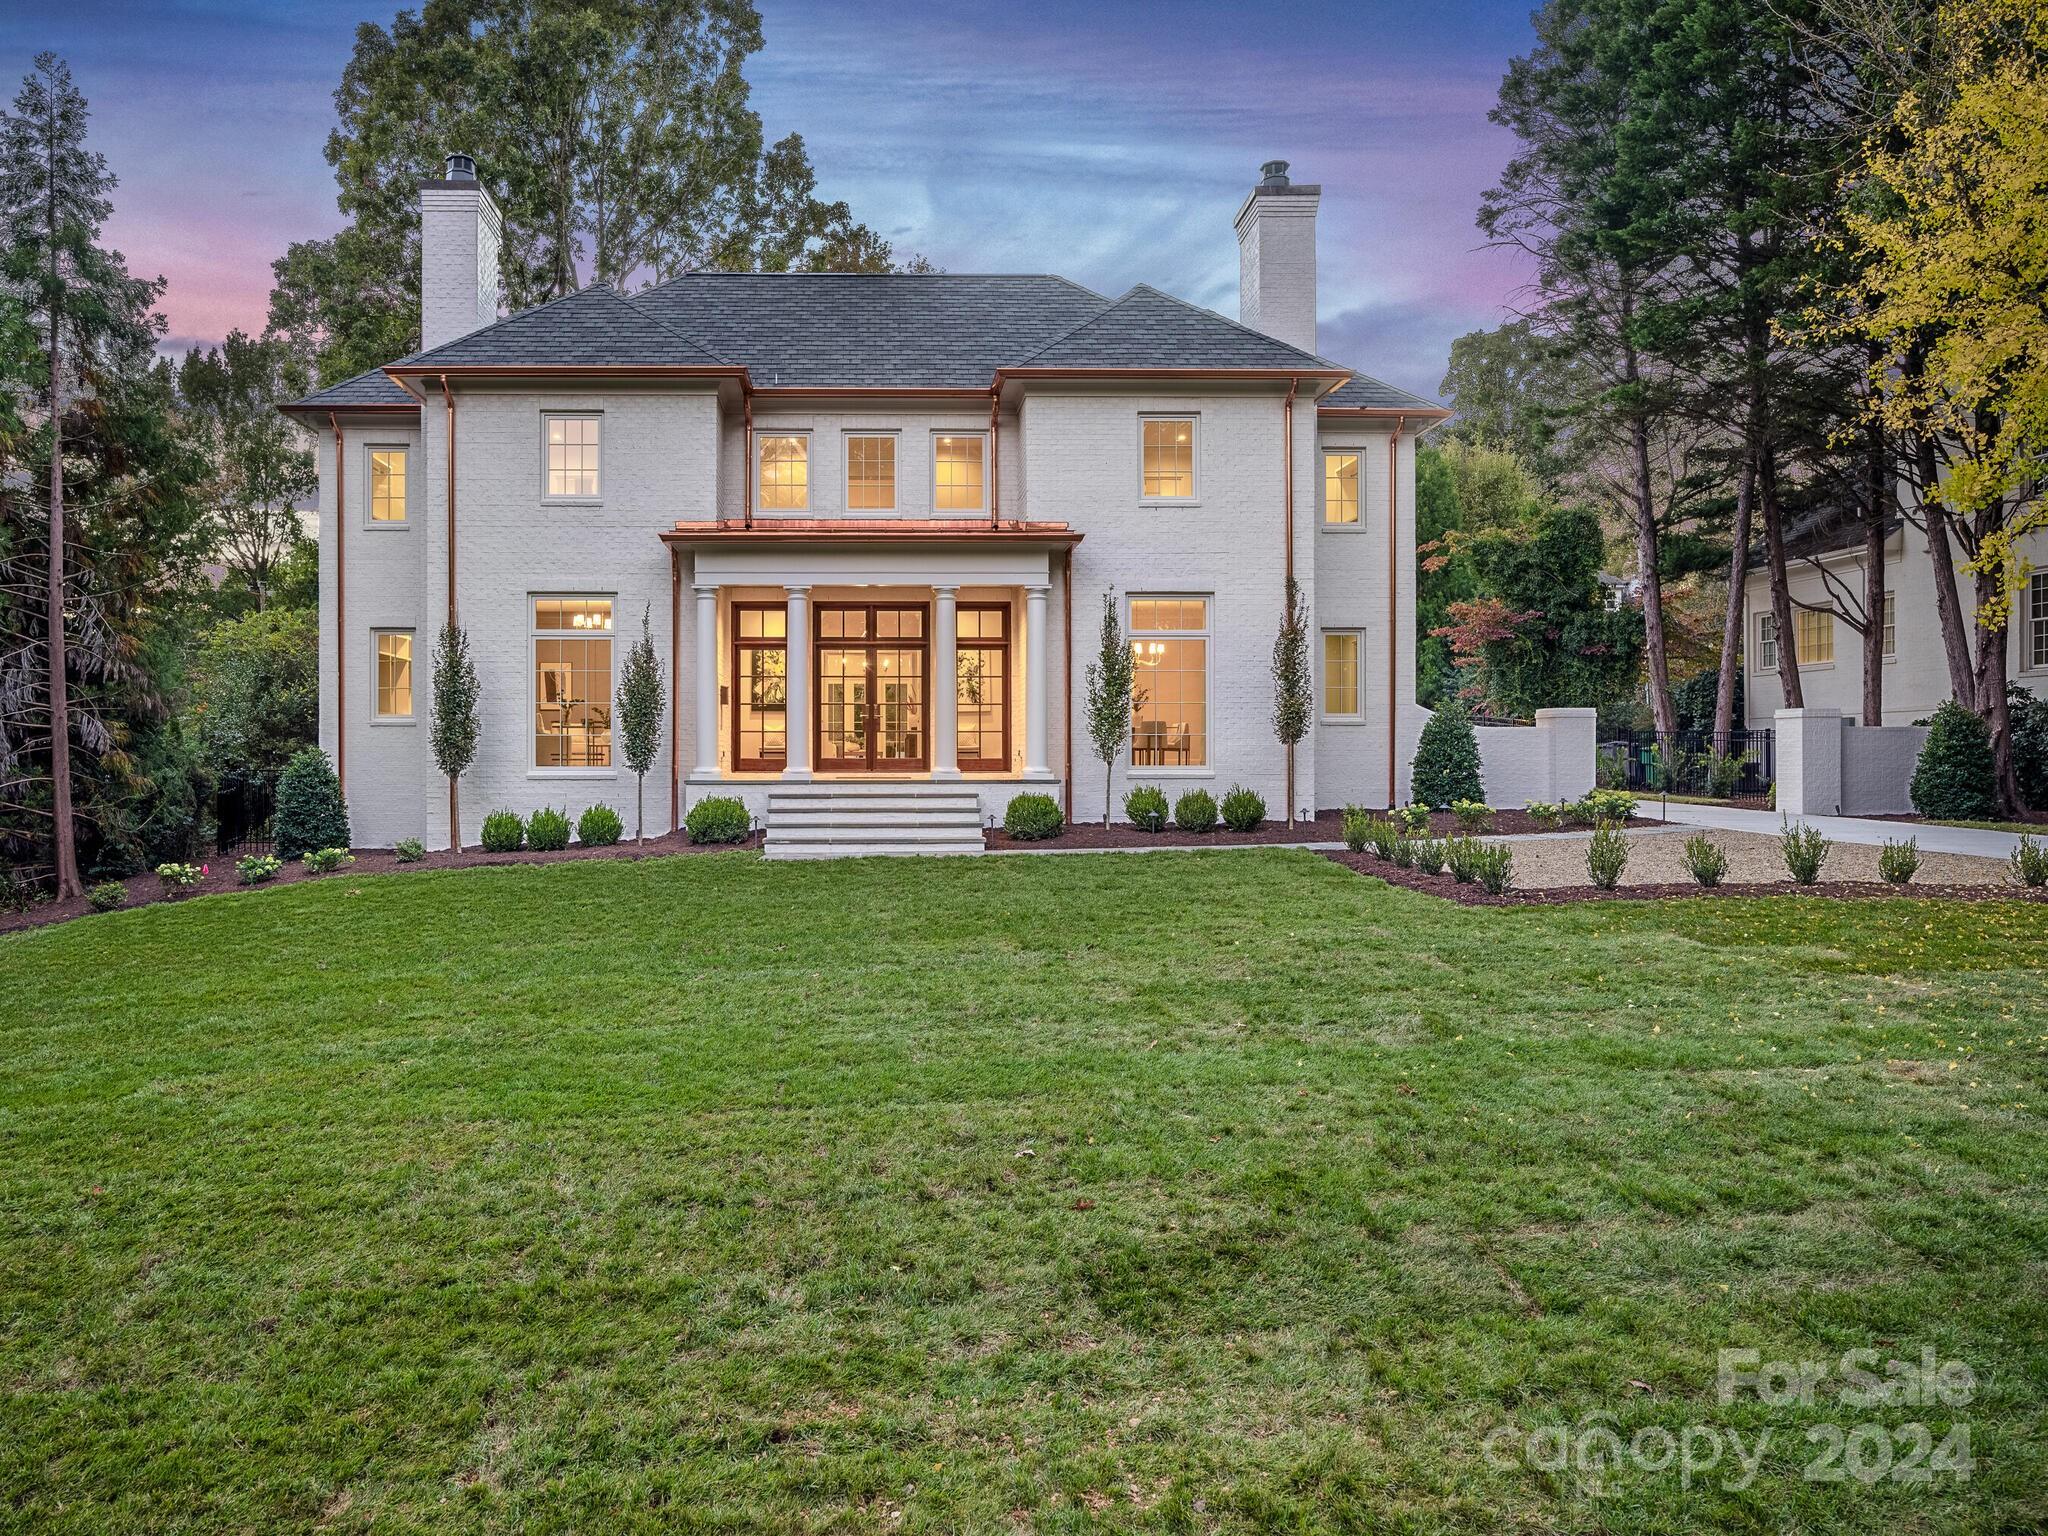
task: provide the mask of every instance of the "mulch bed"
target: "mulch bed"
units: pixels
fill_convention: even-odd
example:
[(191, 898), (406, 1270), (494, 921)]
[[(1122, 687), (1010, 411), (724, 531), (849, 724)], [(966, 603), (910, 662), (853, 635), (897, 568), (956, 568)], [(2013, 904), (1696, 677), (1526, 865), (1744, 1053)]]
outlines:
[(1567, 905), (1576, 902), (1716, 897), (1804, 896), (1846, 899), (1926, 898), (1965, 901), (1990, 900), (2048, 902), (2048, 890), (1994, 885), (1914, 884), (1902, 889), (1878, 882), (1824, 882), (1807, 886), (1783, 882), (1725, 884), (1708, 890), (1690, 882), (1631, 885), (1606, 892), (1590, 885), (1507, 891), (1495, 896), (1476, 883), (1458, 883), (1447, 872), (1432, 876), (1416, 868), (1403, 869), (1372, 854), (1324, 850), (1323, 856), (1353, 871), (1468, 906), (1506, 907)]
[[(1026, 841), (1011, 837), (998, 826), (984, 833), (988, 849), (1046, 850), (1051, 849), (1282, 845), (1342, 841), (1342, 811), (1322, 809), (1313, 820), (1299, 820), (1291, 830), (1284, 821), (1269, 820), (1250, 833), (1235, 833), (1220, 825), (1210, 833), (1188, 833), (1170, 826), (1158, 832), (1146, 832), (1125, 822), (1071, 824), (1056, 838)], [(1522, 810), (1502, 810), (1495, 813), (1480, 836), (1504, 836), (1571, 829), (1543, 826)], [(1460, 834), (1456, 819), (1448, 812), (1432, 813), (1428, 836), (1441, 838)], [(1663, 826), (1660, 820), (1639, 815), (1630, 819), (1630, 828)]]
[[(122, 881), (129, 892), (125, 910), (166, 901), (182, 901), (198, 895), (262, 890), (309, 880), (334, 879), (355, 875), (604, 859), (633, 859), (760, 848), (763, 835), (756, 831), (738, 843), (697, 845), (681, 831), (637, 843), (628, 840), (609, 847), (576, 847), (550, 852), (491, 853), (472, 846), (456, 852), (429, 852), (417, 861), (401, 862), (389, 849), (355, 849), (355, 862), (323, 876), (309, 873), (301, 861), (290, 861), (269, 881), (252, 887), (240, 884), (233, 855), (197, 860), (210, 870), (200, 883), (175, 897), (167, 896), (155, 872), (131, 876)], [(39, 902), (25, 911), (0, 913), (0, 933), (48, 925), (90, 914), (85, 900)]]

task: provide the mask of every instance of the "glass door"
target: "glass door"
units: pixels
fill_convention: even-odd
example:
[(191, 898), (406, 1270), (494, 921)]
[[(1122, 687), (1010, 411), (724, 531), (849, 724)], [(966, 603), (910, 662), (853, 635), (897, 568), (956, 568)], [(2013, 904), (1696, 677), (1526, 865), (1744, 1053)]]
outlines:
[(818, 769), (845, 772), (909, 772), (929, 767), (926, 612), (922, 606), (821, 604), (817, 610), (815, 643), (817, 694)]

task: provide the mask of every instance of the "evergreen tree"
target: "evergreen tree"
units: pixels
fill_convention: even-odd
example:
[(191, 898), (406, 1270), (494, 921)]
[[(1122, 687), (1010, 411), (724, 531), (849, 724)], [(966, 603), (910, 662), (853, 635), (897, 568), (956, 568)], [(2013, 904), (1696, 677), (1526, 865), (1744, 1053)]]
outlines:
[(1945, 701), (1935, 712), (1911, 782), (1910, 793), (1913, 806), (1923, 816), (1945, 820), (1987, 820), (1998, 816), (1996, 767), (1986, 724), (1975, 712), (1952, 699)]
[(1297, 582), (1289, 576), (1286, 586), (1286, 604), (1273, 652), (1272, 672), (1275, 690), (1274, 728), (1286, 754), (1287, 819), (1290, 830), (1295, 824), (1295, 749), (1314, 721), (1314, 693), (1308, 648), (1309, 634), (1307, 607)]
[(643, 608), (643, 635), (628, 651), (621, 670), (617, 699), (617, 715), (626, 763), (637, 779), (636, 839), (644, 842), (644, 780), (660, 749), (664, 711), (664, 672), (652, 641), (648, 611)]
[(444, 625), (433, 656), (433, 712), (429, 743), (437, 766), (449, 783), (450, 849), (460, 852), (459, 779), (474, 760), (480, 733), (478, 711), (480, 688), (468, 648), (466, 634), (452, 618)]
[(1444, 810), (1457, 800), (1477, 801), (1484, 799), (1480, 757), (1470, 713), (1461, 701), (1451, 700), (1435, 711), (1422, 729), (1411, 770), (1411, 797), (1416, 803)]
[(1131, 730), (1134, 711), (1142, 697), (1134, 691), (1135, 663), (1131, 645), (1121, 627), (1114, 590), (1104, 594), (1097, 659), (1086, 666), (1085, 716), (1093, 752), (1105, 768), (1104, 827), (1108, 825), (1113, 789), (1114, 767)]
[(275, 802), (274, 845), (278, 858), (295, 859), (310, 851), (351, 846), (351, 833), (345, 805), (333, 766), (323, 750), (310, 746), (294, 756), (279, 779)]

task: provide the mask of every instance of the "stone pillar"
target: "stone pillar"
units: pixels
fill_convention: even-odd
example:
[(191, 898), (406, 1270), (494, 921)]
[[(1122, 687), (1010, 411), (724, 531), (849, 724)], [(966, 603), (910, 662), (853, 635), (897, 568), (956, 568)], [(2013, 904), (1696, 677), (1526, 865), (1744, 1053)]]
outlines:
[(1538, 709), (1533, 716), (1545, 761), (1542, 774), (1547, 786), (1541, 798), (1553, 802), (1579, 800), (1597, 785), (1597, 712), (1589, 708)]
[(808, 586), (787, 586), (786, 591), (786, 647), (785, 726), (786, 764), (782, 777), (786, 780), (809, 780), (812, 776), (810, 738)]
[(1028, 776), (1049, 775), (1048, 758), (1048, 585), (1033, 585), (1026, 588), (1026, 638), (1025, 659), (1026, 713), (1024, 773)]
[(1841, 812), (1843, 716), (1837, 708), (1777, 709), (1774, 720), (1776, 756), (1776, 808), (1789, 817), (1837, 815)]
[(932, 778), (950, 780), (961, 778), (957, 757), (958, 651), (956, 585), (935, 585), (932, 701), (933, 750), (931, 754)]
[(695, 585), (696, 636), (695, 643), (695, 761), (691, 777), (717, 778), (719, 770), (718, 752), (717, 613), (718, 589), (714, 586)]

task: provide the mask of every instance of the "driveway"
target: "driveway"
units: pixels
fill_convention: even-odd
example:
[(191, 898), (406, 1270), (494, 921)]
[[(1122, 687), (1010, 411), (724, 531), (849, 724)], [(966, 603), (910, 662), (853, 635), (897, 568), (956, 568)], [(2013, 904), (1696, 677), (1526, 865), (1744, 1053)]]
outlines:
[[(1844, 816), (1807, 816), (1800, 819), (1834, 841), (1877, 845), (1913, 837), (1923, 852), (1962, 854), (2005, 860), (2018, 844), (2018, 834)], [(1672, 823), (1776, 836), (1783, 829), (1778, 812), (1673, 803), (1664, 813), (1661, 801), (1645, 796), (1638, 805), (1644, 815), (1665, 814)]]

